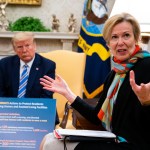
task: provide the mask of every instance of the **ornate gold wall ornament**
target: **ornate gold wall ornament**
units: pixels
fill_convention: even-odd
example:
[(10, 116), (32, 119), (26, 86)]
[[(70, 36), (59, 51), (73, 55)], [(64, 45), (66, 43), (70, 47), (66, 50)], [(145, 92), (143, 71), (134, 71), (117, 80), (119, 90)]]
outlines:
[(9, 5), (10, 4), (14, 4), (25, 5), (41, 5), (42, 0), (0, 0), (0, 3), (3, 3), (7, 1)]

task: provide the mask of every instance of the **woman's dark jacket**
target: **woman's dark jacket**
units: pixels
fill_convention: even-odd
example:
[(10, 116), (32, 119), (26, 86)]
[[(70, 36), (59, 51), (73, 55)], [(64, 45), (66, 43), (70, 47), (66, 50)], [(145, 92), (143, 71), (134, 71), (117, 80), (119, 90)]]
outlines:
[[(129, 143), (133, 143), (134, 144), (141, 150), (150, 150), (150, 104), (149, 106), (145, 106), (141, 105), (141, 104), (137, 97), (134, 93), (130, 85), (129, 80), (129, 72), (128, 72), (121, 87), (120, 88), (117, 97), (116, 102), (114, 105), (112, 117), (112, 132), (114, 133), (118, 136), (120, 136), (126, 139)], [(111, 71), (105, 82), (104, 87), (103, 93), (101, 95), (99, 102), (95, 108), (91, 107), (78, 97), (76, 99), (72, 104), (72, 107), (76, 109), (79, 112), (86, 118), (95, 124), (101, 124), (100, 120), (98, 119), (97, 115), (106, 97), (107, 93), (108, 90), (111, 84), (114, 77), (115, 73), (114, 71)], [(130, 69), (135, 71), (135, 80), (138, 85), (140, 85), (140, 83), (146, 83), (150, 82), (150, 58), (145, 58), (140, 60)]]

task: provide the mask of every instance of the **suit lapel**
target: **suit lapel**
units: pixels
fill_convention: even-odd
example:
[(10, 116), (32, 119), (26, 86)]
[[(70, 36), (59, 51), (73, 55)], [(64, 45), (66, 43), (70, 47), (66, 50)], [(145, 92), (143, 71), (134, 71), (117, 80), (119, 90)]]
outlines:
[(26, 95), (29, 95), (29, 92), (32, 88), (35, 82), (36, 81), (40, 79), (37, 79), (37, 76), (40, 70), (40, 59), (38, 55), (36, 53), (35, 58), (33, 62), (32, 67), (31, 67), (29, 76), (27, 88)]
[(17, 97), (18, 93), (19, 81), (20, 80), (19, 77), (20, 72), (19, 74), (20, 68), (20, 61), (18, 57), (15, 57), (14, 60), (13, 64), (11, 70), (12, 68), (12, 72), (11, 76), (12, 80), (11, 78), (12, 84), (12, 88), (14, 97)]

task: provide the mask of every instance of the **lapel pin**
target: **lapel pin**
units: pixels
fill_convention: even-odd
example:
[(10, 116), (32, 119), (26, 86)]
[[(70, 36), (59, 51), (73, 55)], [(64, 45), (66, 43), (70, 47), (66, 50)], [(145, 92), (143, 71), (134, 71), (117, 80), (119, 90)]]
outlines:
[(39, 68), (36, 68), (36, 70), (39, 70)]

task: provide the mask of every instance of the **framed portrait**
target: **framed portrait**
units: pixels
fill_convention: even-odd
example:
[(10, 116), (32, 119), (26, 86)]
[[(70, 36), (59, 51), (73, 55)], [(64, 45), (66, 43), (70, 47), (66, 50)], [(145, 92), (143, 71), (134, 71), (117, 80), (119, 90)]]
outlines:
[(5, 3), (12, 4), (25, 5), (41, 5), (42, 0), (0, 0), (0, 3)]

